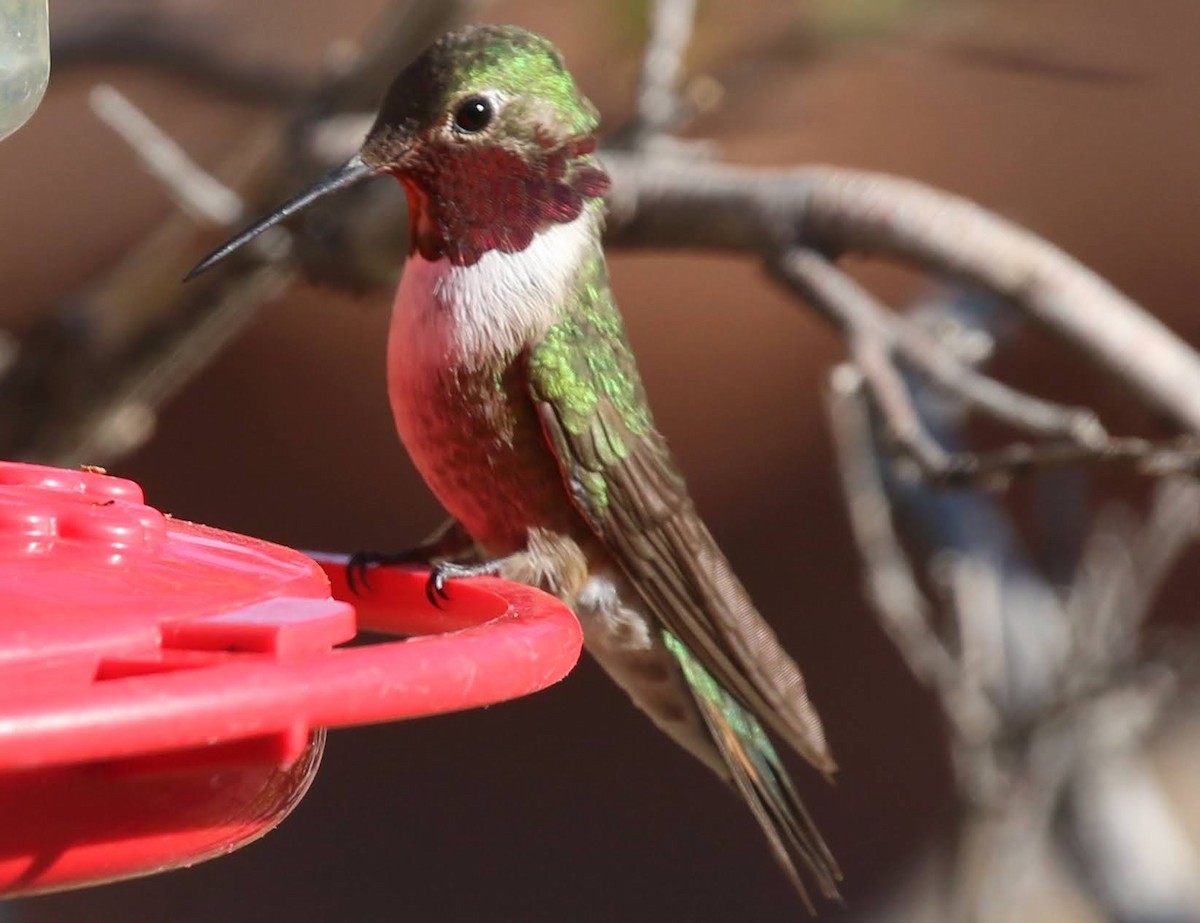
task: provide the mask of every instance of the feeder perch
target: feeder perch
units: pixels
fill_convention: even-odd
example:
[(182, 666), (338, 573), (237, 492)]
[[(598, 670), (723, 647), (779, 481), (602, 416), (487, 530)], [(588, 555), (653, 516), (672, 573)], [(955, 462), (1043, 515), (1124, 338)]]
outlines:
[[(542, 592), (493, 578), (454, 581), (444, 609), (434, 608), (425, 597), (426, 572), (389, 569), (372, 570), (370, 590), (360, 599), (348, 591), (344, 558), (315, 559), (278, 545), (170, 518), (144, 503), (137, 483), (97, 473), (0, 462), (0, 863), (0, 896), (89, 885), (183, 866), (232, 851), (271, 830), (299, 802), (317, 770), (327, 728), (415, 717), (486, 705), (534, 692), (565, 677), (578, 659), (582, 639), (577, 621), (565, 606)], [(360, 630), (419, 637), (341, 648)]]

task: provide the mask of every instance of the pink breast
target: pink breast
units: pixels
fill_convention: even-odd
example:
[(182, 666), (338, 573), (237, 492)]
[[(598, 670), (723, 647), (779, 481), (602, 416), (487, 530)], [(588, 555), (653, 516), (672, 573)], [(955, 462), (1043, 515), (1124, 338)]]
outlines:
[(491, 554), (502, 555), (524, 548), (530, 526), (573, 531), (581, 524), (565, 490), (560, 470), (546, 443), (531, 402), (524, 396), (519, 368), (509, 368), (498, 383), (494, 371), (472, 371), (455, 362), (453, 355), (413, 318), (407, 306), (397, 305), (389, 334), (388, 365), (389, 396), (398, 433), (419, 472), (440, 502)]

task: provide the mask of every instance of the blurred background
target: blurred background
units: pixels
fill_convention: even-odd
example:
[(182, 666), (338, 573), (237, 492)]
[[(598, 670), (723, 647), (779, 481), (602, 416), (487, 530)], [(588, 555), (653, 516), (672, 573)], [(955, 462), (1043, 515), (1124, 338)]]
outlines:
[[(718, 100), (685, 133), (717, 142), (721, 158), (744, 165), (830, 164), (899, 173), (967, 196), (1035, 230), (1096, 270), (1192, 342), (1198, 337), (1196, 242), (1200, 241), (1200, 122), (1198, 118), (1200, 7), (1189, 0), (746, 0), (733, 4), (701, 1), (687, 67)], [(13, 903), (11, 917), (24, 921), (364, 920), (795, 920), (801, 911), (740, 803), (629, 706), (586, 658), (567, 681), (541, 695), (483, 711), (333, 734), (311, 793), (277, 832), (227, 858), (154, 878)], [(841, 768), (835, 787), (796, 764), (797, 784), (844, 869), (846, 908), (821, 907), (822, 919), (891, 919), (958, 815), (938, 701), (912, 677), (863, 600), (861, 566), (843, 510), (821, 395), (830, 369), (845, 353), (838, 337), (743, 258), (620, 251), (611, 257), (614, 282), (658, 420), (683, 464), (697, 502), (736, 569), (803, 668)], [(382, 0), (160, 0), (52, 0), (54, 67), (47, 97), (29, 125), (0, 145), (0, 267), (4, 281), (0, 320), (12, 342), (26, 338), (48, 314), (81, 311), (105, 274), (178, 210), (122, 141), (89, 110), (88, 91), (102, 81), (115, 86), (209, 169), (288, 114), (287, 85), (307, 86), (351, 56), (389, 6)], [(389, 292), (295, 283), (263, 305), (239, 335), (153, 417), (137, 424), (151, 437), (109, 470), (141, 482), (151, 503), (178, 516), (308, 549), (403, 549), (425, 536), (442, 518), (394, 435), (383, 382)], [(493, 0), (470, 11), (475, 19), (517, 23), (551, 37), (611, 127), (629, 118), (646, 32), (647, 4), (638, 0)], [(1064, 350), (1031, 330), (1020, 332), (998, 365), (1004, 376), (1053, 399), (1096, 405), (1112, 431), (1158, 433), (1156, 421)], [(201, 41), (276, 95), (213, 86), (174, 64), (96, 40), (112, 25), (146, 18)], [(1154, 740), (1152, 762), (1185, 826), (1200, 831), (1195, 769), (1200, 739), (1185, 714)], [(1068, 878), (1047, 875), (1032, 886), (1020, 920), (1102, 919)], [(1176, 639), (1193, 625), (1196, 581), (1185, 568), (1168, 587), (1147, 634)], [(895, 270), (866, 267), (862, 276), (896, 304), (922, 294), (926, 283)], [(178, 256), (185, 268), (220, 240), (221, 231), (199, 228)], [(1137, 499), (1119, 479), (1101, 489)]]

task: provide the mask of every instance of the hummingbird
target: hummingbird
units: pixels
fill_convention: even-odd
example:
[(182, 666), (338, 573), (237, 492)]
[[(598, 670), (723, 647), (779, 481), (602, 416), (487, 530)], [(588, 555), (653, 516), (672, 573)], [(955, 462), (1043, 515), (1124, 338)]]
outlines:
[(587, 651), (660, 729), (729, 784), (750, 809), (778, 861), (810, 910), (809, 886), (834, 899), (841, 872), (794, 788), (769, 735), (773, 733), (828, 777), (836, 768), (800, 670), (756, 608), (696, 510), (678, 466), (655, 424), (610, 285), (601, 239), (609, 178), (596, 156), (598, 113), (577, 87), (556, 46), (516, 26), (473, 25), (445, 34), (399, 73), (360, 149), (349, 161), (205, 258), (187, 278), (202, 272), (269, 228), (321, 197), (378, 175), (394, 176), (406, 191), (411, 243), (393, 306), (387, 349), (388, 390), (396, 428), (417, 469), (451, 517), (444, 528), (416, 550), (357, 558), (357, 567), (417, 562), (431, 565), (429, 593), (435, 603), (453, 579), (489, 573), (540, 587), (566, 601), (581, 621)]

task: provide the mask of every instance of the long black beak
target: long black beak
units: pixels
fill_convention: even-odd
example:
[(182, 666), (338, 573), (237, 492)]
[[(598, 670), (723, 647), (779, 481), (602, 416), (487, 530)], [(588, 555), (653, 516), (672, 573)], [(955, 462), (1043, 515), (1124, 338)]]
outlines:
[(185, 283), (205, 271), (259, 235), (325, 195), (350, 186), (378, 174), (379, 170), (364, 163), (359, 155), (355, 156), (302, 193), (286, 202), (260, 221), (242, 232), (199, 262), (184, 278)]

